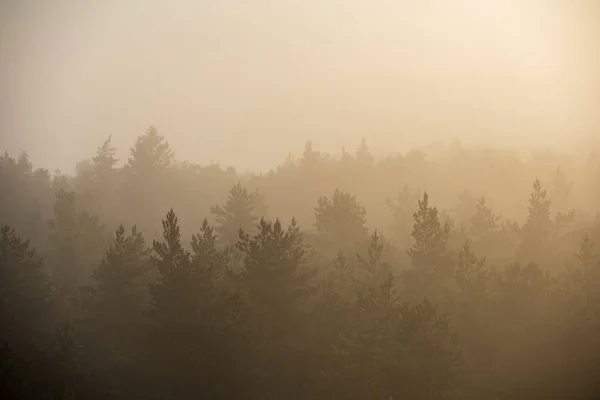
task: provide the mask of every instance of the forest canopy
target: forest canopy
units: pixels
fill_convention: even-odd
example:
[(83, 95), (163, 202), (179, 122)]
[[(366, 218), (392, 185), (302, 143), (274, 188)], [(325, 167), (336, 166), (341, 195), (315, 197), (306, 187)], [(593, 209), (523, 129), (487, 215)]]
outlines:
[(429, 399), (591, 399), (600, 392), (600, 160), (598, 152), (572, 155), (540, 150), (526, 158), (506, 150), (465, 147), (458, 142), (379, 157), (372, 154), (364, 138), (353, 152), (324, 153), (308, 142), (302, 152), (263, 174), (243, 173), (215, 164), (200, 165), (179, 160), (165, 135), (152, 126), (133, 143), (128, 157), (119, 161), (110, 137), (78, 163), (73, 176), (32, 166), (26, 153), (0, 156), (0, 340), (0, 397), (10, 399), (240, 398)]

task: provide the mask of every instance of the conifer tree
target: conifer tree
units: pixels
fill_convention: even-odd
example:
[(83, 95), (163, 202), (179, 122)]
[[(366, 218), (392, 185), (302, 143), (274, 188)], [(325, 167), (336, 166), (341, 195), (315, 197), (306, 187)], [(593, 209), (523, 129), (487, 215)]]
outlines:
[(102, 338), (102, 343), (109, 348), (99, 349), (101, 355), (128, 358), (126, 352), (133, 345), (132, 341), (140, 324), (140, 320), (148, 303), (146, 286), (147, 276), (150, 271), (150, 250), (146, 247), (143, 235), (133, 226), (130, 235), (126, 235), (122, 224), (116, 232), (114, 241), (102, 260), (92, 273), (92, 283), (83, 289), (82, 305), (86, 314), (84, 322), (91, 335)]
[(116, 164), (118, 160), (116, 156), (116, 148), (111, 144), (112, 134), (101, 146), (97, 148), (96, 155), (91, 159), (98, 170), (98, 172), (104, 172), (113, 169)]
[(483, 289), (488, 279), (488, 275), (484, 269), (486, 258), (478, 258), (471, 249), (469, 242), (466, 242), (459, 252), (456, 272), (455, 277), (460, 290), (465, 294), (472, 294)]
[[(302, 374), (313, 373), (306, 370), (290, 374), (290, 368), (306, 356), (306, 349), (301, 346), (303, 328), (307, 323), (306, 301), (316, 293), (317, 287), (314, 279), (316, 270), (306, 265), (306, 256), (309, 246), (305, 244), (296, 221), (292, 220), (286, 231), (278, 220), (272, 222), (260, 219), (258, 233), (252, 236), (241, 230), (238, 247), (245, 255), (245, 270), (238, 280), (239, 287), (246, 299), (245, 307), (248, 317), (242, 326), (247, 338), (245, 351), (249, 352), (247, 361), (257, 373), (252, 375), (252, 379), (260, 383), (260, 390), (277, 397), (281, 396), (292, 388), (301, 389)], [(281, 391), (286, 386), (287, 390)]]
[(120, 192), (120, 201), (129, 212), (118, 215), (119, 220), (132, 225), (137, 224), (139, 228), (150, 236), (159, 235), (153, 224), (151, 226), (148, 221), (155, 221), (162, 217), (162, 210), (173, 205), (170, 191), (163, 190), (168, 185), (172, 185), (173, 175), (174, 154), (169, 143), (164, 136), (160, 135), (155, 127), (150, 127), (143, 135), (139, 136), (130, 150), (128, 161), (123, 170), (122, 190)]
[(481, 196), (477, 202), (475, 215), (471, 219), (470, 234), (477, 239), (483, 239), (487, 238), (492, 234), (498, 231), (500, 217), (495, 214), (487, 204), (485, 197)]
[(528, 216), (522, 230), (522, 240), (517, 254), (517, 258), (525, 262), (546, 263), (552, 263), (552, 259), (550, 245), (554, 226), (551, 217), (551, 210), (552, 202), (548, 195), (546, 190), (542, 188), (540, 181), (536, 179), (533, 185), (533, 191), (530, 195), (528, 210)]
[(303, 242), (303, 238), (296, 221), (292, 220), (286, 231), (278, 220), (272, 222), (261, 219), (258, 226), (259, 230), (256, 235), (252, 236), (240, 230), (240, 239), (237, 246), (245, 255), (245, 270), (243, 278), (247, 289), (252, 292), (253, 300), (274, 307), (289, 305), (294, 299), (303, 297), (308, 293), (312, 292), (314, 288), (307, 286), (314, 276), (315, 271), (305, 265), (306, 255), (310, 247)]
[(360, 270), (357, 279), (362, 284), (370, 287), (374, 287), (378, 286), (388, 279), (391, 273), (391, 266), (383, 260), (384, 245), (381, 240), (381, 236), (376, 229), (371, 237), (371, 241), (368, 248), (368, 258), (366, 258), (357, 253), (357, 258)]
[(172, 164), (174, 157), (173, 152), (169, 144), (162, 135), (160, 135), (155, 127), (151, 126), (142, 136), (138, 137), (135, 144), (131, 149), (131, 154), (128, 160), (127, 166), (132, 172), (140, 174), (149, 174), (168, 167)]
[(450, 224), (446, 221), (443, 225), (439, 220), (437, 208), (429, 205), (429, 197), (426, 191), (422, 200), (418, 200), (418, 209), (414, 216), (414, 221), (412, 235), (414, 239), (414, 244), (407, 252), (411, 259), (411, 262), (414, 267), (422, 270), (433, 270), (448, 267), (449, 255), (447, 247), (447, 243), (450, 232)]
[(585, 269), (593, 268), (600, 259), (600, 255), (596, 250), (594, 241), (590, 237), (589, 233), (586, 233), (580, 244), (580, 251), (575, 255)]
[(50, 176), (47, 170), (40, 169), (34, 170), (27, 153), (23, 152), (16, 159), (5, 153), (0, 157), (0, 224), (8, 225), (15, 229), (20, 236), (28, 238), (38, 251), (43, 252), (45, 249), (48, 231), (46, 222), (52, 211), (52, 206), (54, 199), (54, 192), (52, 188)]
[(339, 246), (343, 249), (351, 249), (365, 238), (367, 232), (366, 221), (366, 209), (358, 203), (356, 197), (346, 192), (336, 189), (330, 199), (323, 196), (318, 199), (318, 204), (315, 210), (316, 221), (315, 225), (317, 232), (333, 244)]
[(540, 181), (536, 179), (533, 185), (533, 191), (530, 195), (529, 204), (528, 208), (529, 212), (526, 222), (524, 226), (524, 231), (529, 232), (533, 235), (548, 235), (552, 224), (551, 217), (551, 210), (552, 202), (548, 195), (546, 190), (542, 189)]
[(209, 225), (208, 220), (205, 218), (198, 234), (193, 234), (191, 243), (192, 251), (192, 262), (197, 273), (204, 273), (209, 275), (214, 278), (224, 278), (229, 258), (227, 252), (221, 251), (217, 248), (217, 236), (214, 231), (213, 227)]
[[(195, 263), (191, 254), (182, 247), (178, 220), (172, 208), (163, 221), (163, 241), (154, 241), (152, 259), (160, 274), (158, 281), (151, 289), (153, 301), (152, 312), (156, 328), (153, 337), (160, 363), (157, 373), (164, 377), (168, 377), (177, 388), (176, 392), (168, 395), (189, 397), (192, 393), (200, 391), (208, 396), (219, 396), (218, 391), (224, 389), (221, 380), (226, 377), (225, 372), (219, 368), (221, 352), (224, 350), (222, 325), (218, 324), (218, 316), (223, 316), (224, 312), (218, 308), (213, 289), (211, 268)], [(183, 373), (171, 369), (170, 365), (188, 365), (188, 370)], [(208, 248), (196, 237), (196, 250)], [(210, 229), (205, 229), (206, 237), (211, 237)], [(174, 348), (165, 345), (169, 343), (178, 343)]]
[(255, 205), (257, 193), (250, 193), (242, 184), (238, 182), (230, 190), (228, 199), (222, 207), (218, 205), (211, 207), (211, 211), (217, 223), (215, 230), (221, 243), (228, 244), (232, 244), (237, 241), (239, 230), (249, 231), (255, 227), (260, 217), (255, 214)]
[(370, 154), (368, 144), (367, 146), (366, 140), (363, 136), (361, 139), (360, 143), (357, 148), (356, 153), (356, 161), (362, 164), (369, 165), (371, 165), (374, 161), (374, 157)]

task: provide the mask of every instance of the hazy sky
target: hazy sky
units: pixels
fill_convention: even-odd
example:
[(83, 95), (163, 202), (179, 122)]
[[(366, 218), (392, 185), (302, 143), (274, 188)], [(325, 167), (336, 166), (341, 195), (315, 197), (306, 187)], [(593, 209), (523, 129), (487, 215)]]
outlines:
[(599, 125), (600, 85), (600, 15), (595, 0), (519, 0), (320, 0), (217, 0), (213, 1), (191, 0), (0, 0), (0, 149), (14, 153), (27, 149), (36, 165), (72, 171), (76, 161), (91, 154), (110, 133), (124, 156), (136, 137), (152, 124), (170, 140), (179, 158), (202, 163), (217, 161), (243, 168), (263, 169), (281, 161), (289, 151), (299, 154), (305, 141), (311, 139), (320, 150), (337, 151), (343, 145), (352, 150), (364, 135), (376, 151), (395, 151), (433, 139), (460, 137), (466, 142), (512, 145), (516, 143), (554, 145), (571, 136), (591, 135)]

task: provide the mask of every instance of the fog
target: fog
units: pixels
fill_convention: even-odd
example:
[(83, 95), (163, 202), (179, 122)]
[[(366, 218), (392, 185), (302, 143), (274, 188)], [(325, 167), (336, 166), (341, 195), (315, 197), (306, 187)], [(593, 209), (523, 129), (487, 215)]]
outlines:
[(598, 131), (598, 118), (591, 104), (598, 104), (598, 7), (594, 2), (526, 1), (384, 1), (374, 5), (366, 1), (190, 1), (102, 1), (2, 1), (0, 145), (14, 153), (27, 149), (33, 161), (71, 173), (79, 155), (112, 134), (114, 143), (123, 150), (151, 124), (166, 134), (181, 159), (202, 163), (213, 161), (243, 169), (264, 170), (282, 161), (282, 154), (302, 146), (308, 138), (327, 152), (353, 146), (366, 135), (374, 152), (405, 151), (412, 146), (459, 137), (464, 144), (500, 146), (523, 149), (570, 146)]
[(230, 399), (592, 400), (600, 394), (600, 6), (595, 1), (517, 0), (326, 1), (102, 1), (0, 1), (0, 398), (17, 400)]

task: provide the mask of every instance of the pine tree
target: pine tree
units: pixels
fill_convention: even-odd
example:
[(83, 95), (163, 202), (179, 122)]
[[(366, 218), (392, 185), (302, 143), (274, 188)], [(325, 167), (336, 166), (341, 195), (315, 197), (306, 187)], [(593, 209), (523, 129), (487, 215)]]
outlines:
[(492, 234), (498, 231), (500, 217), (496, 215), (488, 205), (487, 205), (485, 197), (481, 196), (477, 202), (475, 215), (471, 219), (470, 234), (477, 239), (483, 239), (488, 238)]
[(414, 267), (422, 270), (434, 270), (448, 267), (449, 257), (447, 246), (450, 230), (450, 224), (447, 222), (443, 224), (439, 220), (437, 208), (429, 205), (429, 197), (426, 191), (423, 196), (423, 200), (418, 200), (418, 209), (414, 216), (414, 221), (412, 235), (415, 242), (407, 252), (411, 259), (411, 262)]
[(304, 374), (311, 374), (312, 370), (297, 370), (293, 373), (290, 372), (294, 364), (305, 358), (307, 349), (302, 345), (310, 331), (305, 330), (309, 315), (306, 311), (307, 301), (318, 291), (314, 278), (317, 270), (306, 266), (306, 257), (309, 246), (305, 244), (296, 221), (292, 220), (286, 231), (278, 220), (271, 222), (260, 219), (258, 233), (252, 236), (241, 230), (238, 247), (245, 255), (245, 270), (237, 280), (240, 289), (246, 300), (245, 307), (248, 318), (242, 322), (242, 330), (247, 338), (244, 342), (246, 346), (248, 367), (257, 372), (251, 375), (253, 380), (258, 383), (259, 391), (279, 397), (292, 390), (302, 390), (302, 382)]
[(600, 258), (600, 256), (595, 250), (595, 243), (591, 238), (588, 233), (586, 233), (580, 244), (580, 251), (576, 256), (579, 260), (584, 268), (589, 268), (594, 267)]
[(34, 170), (27, 153), (22, 153), (16, 158), (11, 157), (6, 153), (0, 157), (0, 215), (0, 223), (13, 227), (22, 237), (30, 239), (32, 244), (38, 251), (43, 252), (45, 248), (48, 229), (46, 222), (52, 211), (52, 205), (54, 198), (54, 193), (52, 189), (50, 175), (47, 170), (40, 169)]
[(117, 216), (119, 220), (131, 225), (137, 224), (140, 229), (151, 236), (158, 235), (153, 224), (149, 225), (146, 221), (154, 221), (162, 217), (162, 211), (167, 207), (171, 207), (173, 202), (172, 193), (164, 188), (173, 186), (173, 173), (174, 155), (169, 143), (154, 127), (150, 127), (144, 134), (137, 138), (136, 142), (130, 150), (128, 161), (123, 170), (120, 195), (120, 201), (127, 212)]
[(461, 291), (465, 294), (472, 294), (476, 291), (480, 291), (485, 285), (488, 279), (488, 275), (484, 269), (486, 258), (478, 258), (471, 249), (470, 245), (467, 241), (459, 252), (458, 257), (457, 269), (455, 276), (458, 285)]
[(116, 148), (111, 144), (112, 136), (109, 136), (107, 140), (97, 149), (96, 154), (92, 159), (93, 162), (97, 169), (102, 172), (113, 169), (116, 164), (118, 160), (116, 156)]
[(383, 254), (384, 246), (379, 235), (376, 230), (371, 237), (371, 242), (368, 249), (368, 259), (363, 258), (359, 253), (357, 256), (362, 274), (355, 277), (354, 284), (357, 295), (357, 305), (362, 308), (367, 309), (375, 308), (381, 309), (387, 306), (393, 306), (397, 299), (395, 292), (395, 278), (392, 272), (389, 264), (383, 261)]
[(359, 146), (357, 147), (356, 154), (356, 161), (362, 164), (369, 165), (373, 163), (374, 161), (374, 157), (370, 154), (368, 144), (367, 146), (366, 139), (363, 137), (360, 142)]
[(149, 174), (168, 167), (172, 164), (174, 157), (173, 152), (169, 144), (162, 135), (159, 134), (156, 128), (152, 126), (142, 136), (138, 137), (135, 144), (131, 149), (131, 154), (128, 160), (127, 167), (135, 173), (142, 174)]
[(536, 179), (533, 185), (533, 191), (530, 195), (529, 204), (528, 208), (529, 212), (524, 228), (524, 230), (536, 235), (547, 235), (552, 225), (550, 212), (552, 204), (551, 200), (547, 194), (547, 191), (542, 188), (540, 181)]
[[(177, 396), (189, 397), (196, 392), (218, 397), (224, 385), (220, 380), (228, 378), (224, 370), (220, 369), (223, 364), (220, 360), (225, 349), (226, 339), (220, 319), (224, 320), (224, 312), (219, 306), (213, 288), (213, 280), (211, 269), (196, 263), (191, 254), (182, 247), (179, 224), (174, 211), (170, 210), (163, 221), (163, 241), (154, 241), (152, 259), (160, 274), (158, 281), (151, 289), (153, 303), (152, 312), (155, 328), (152, 337), (155, 354), (148, 356), (158, 357), (159, 365), (156, 372), (163, 379), (155, 382), (158, 386), (155, 390), (165, 390), (169, 396)], [(171, 365), (187, 365), (187, 371), (174, 370)], [(201, 243), (196, 235), (196, 249), (206, 248), (205, 243)], [(205, 229), (206, 237), (212, 237), (210, 230)], [(175, 347), (167, 346), (168, 343), (178, 343)], [(162, 383), (169, 383), (169, 386), (161, 387)]]
[(191, 244), (192, 250), (192, 262), (195, 268), (198, 273), (205, 273), (217, 278), (224, 278), (229, 257), (227, 252), (221, 251), (217, 248), (217, 236), (214, 232), (214, 228), (210, 226), (207, 219), (204, 219), (199, 233), (193, 235)]
[(517, 254), (517, 258), (527, 262), (544, 263), (544, 264), (553, 262), (550, 250), (550, 243), (552, 238), (553, 224), (551, 217), (551, 208), (552, 204), (551, 200), (548, 196), (546, 190), (542, 189), (540, 181), (536, 179), (533, 185), (533, 191), (530, 195), (528, 209), (529, 213), (522, 231), (522, 239), (520, 247)]
[(255, 213), (256, 199), (257, 193), (251, 193), (239, 182), (230, 189), (228, 201), (222, 206), (218, 205), (211, 207), (211, 211), (216, 221), (217, 225), (215, 229), (221, 242), (227, 244), (231, 244), (237, 241), (239, 230), (249, 231), (256, 226), (259, 218)]
[(121, 224), (116, 232), (114, 241), (102, 260), (92, 273), (92, 283), (83, 289), (82, 305), (86, 314), (86, 322), (91, 334), (102, 338), (102, 343), (109, 348), (100, 351), (106, 355), (111, 352), (118, 352), (114, 356), (125, 357), (124, 351), (133, 343), (119, 344), (120, 339), (132, 340), (136, 329), (139, 325), (139, 320), (148, 303), (146, 286), (147, 276), (150, 272), (150, 251), (146, 246), (143, 236), (134, 225), (129, 236), (125, 235), (125, 228)]
[(237, 246), (245, 255), (245, 270), (243, 280), (247, 284), (246, 288), (252, 292), (253, 299), (271, 307), (285, 306), (293, 299), (302, 297), (313, 290), (306, 286), (314, 276), (315, 271), (308, 268), (305, 264), (305, 258), (310, 247), (303, 242), (303, 238), (296, 221), (293, 219), (286, 231), (278, 220), (271, 222), (261, 219), (258, 226), (259, 230), (256, 235), (252, 236), (240, 230), (240, 239)]
[(307, 167), (314, 167), (318, 164), (322, 157), (321, 152), (313, 150), (313, 146), (311, 141), (307, 141), (305, 144), (305, 148), (303, 153), (303, 157), (300, 161), (300, 165)]
[(366, 209), (358, 203), (356, 197), (346, 192), (336, 189), (332, 197), (328, 198), (323, 196), (318, 199), (318, 204), (315, 210), (316, 221), (315, 226), (318, 233), (328, 240), (328, 242), (342, 249), (351, 249), (358, 243), (362, 242), (365, 237), (367, 232), (366, 221)]
[(371, 237), (371, 241), (368, 248), (368, 258), (365, 258), (358, 253), (357, 254), (357, 258), (361, 274), (358, 280), (363, 284), (374, 287), (378, 286), (388, 279), (391, 272), (391, 266), (383, 260), (384, 244), (382, 243), (382, 239), (377, 230), (376, 229)]

